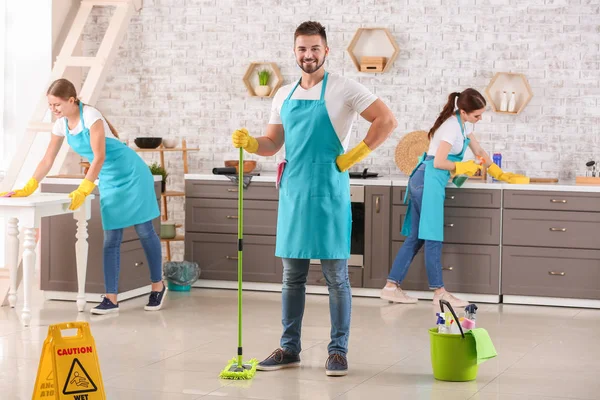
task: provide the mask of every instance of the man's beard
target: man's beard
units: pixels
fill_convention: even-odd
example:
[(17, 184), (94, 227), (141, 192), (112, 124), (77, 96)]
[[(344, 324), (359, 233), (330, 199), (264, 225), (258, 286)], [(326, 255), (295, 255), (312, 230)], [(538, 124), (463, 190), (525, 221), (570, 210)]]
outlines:
[(319, 70), (323, 65), (327, 57), (323, 57), (323, 59), (320, 64), (315, 65), (314, 63), (309, 63), (308, 68), (304, 66), (304, 62), (298, 63), (299, 67), (306, 73), (310, 74), (315, 72)]

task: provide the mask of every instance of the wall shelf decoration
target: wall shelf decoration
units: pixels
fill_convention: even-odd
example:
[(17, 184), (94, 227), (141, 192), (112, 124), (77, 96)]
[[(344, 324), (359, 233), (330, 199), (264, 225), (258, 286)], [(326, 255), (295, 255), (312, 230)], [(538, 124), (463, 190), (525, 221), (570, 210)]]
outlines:
[[(501, 114), (505, 114), (516, 115), (520, 113), (530, 101), (533, 96), (531, 88), (525, 76), (520, 73), (500, 72), (496, 73), (485, 90), (486, 96), (494, 112)], [(502, 92), (506, 92), (509, 101), (513, 91), (515, 94), (515, 104), (514, 111), (503, 110), (501, 106), (502, 102)]]
[[(245, 74), (244, 73), (243, 81), (251, 97), (273, 97), (274, 95), (281, 86), (283, 82), (283, 78), (275, 62), (252, 62), (248, 67)], [(270, 70), (271, 74), (269, 78), (268, 85), (270, 89), (267, 95), (261, 95), (257, 94), (257, 90), (260, 94), (258, 72), (263, 69)]]
[(387, 72), (399, 53), (399, 47), (388, 29), (375, 27), (376, 28), (359, 28), (355, 34), (347, 49), (348, 52), (358, 72), (377, 73)]

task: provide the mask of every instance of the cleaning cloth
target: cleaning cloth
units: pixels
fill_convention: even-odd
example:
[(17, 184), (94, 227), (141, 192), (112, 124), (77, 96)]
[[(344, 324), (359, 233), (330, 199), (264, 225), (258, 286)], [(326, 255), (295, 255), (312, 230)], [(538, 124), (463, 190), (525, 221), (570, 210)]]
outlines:
[(487, 331), (483, 328), (476, 328), (469, 331), (473, 336), (475, 340), (476, 344), (477, 360), (477, 364), (480, 364), (488, 360), (497, 356), (497, 352)]

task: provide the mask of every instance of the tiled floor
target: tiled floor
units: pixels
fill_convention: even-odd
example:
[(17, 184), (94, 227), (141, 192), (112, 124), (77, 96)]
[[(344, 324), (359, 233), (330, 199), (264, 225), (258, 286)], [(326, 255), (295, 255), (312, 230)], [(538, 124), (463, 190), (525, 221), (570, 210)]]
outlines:
[[(427, 329), (433, 324), (433, 308), (428, 300), (415, 305), (392, 305), (375, 298), (354, 298), (349, 358), (350, 372), (346, 377), (332, 378), (325, 376), (324, 367), (329, 332), (328, 297), (315, 295), (308, 296), (303, 329), (302, 368), (270, 372), (258, 372), (252, 381), (225, 381), (217, 378), (219, 372), (236, 352), (236, 291), (194, 289), (189, 293), (170, 292), (167, 307), (160, 312), (150, 313), (142, 311), (145, 297), (122, 302), (120, 315), (94, 317), (87, 312), (78, 314), (72, 302), (36, 302), (42, 311), (34, 311), (31, 328), (21, 328), (16, 310), (5, 307), (0, 309), (0, 396), (3, 400), (30, 399), (42, 346), (49, 324), (75, 320), (89, 320), (97, 345), (107, 399), (174, 400), (251, 398), (256, 399), (441, 399), (445, 400), (600, 399), (600, 310), (520, 306), (479, 305), (478, 326), (488, 328), (500, 356), (481, 365), (476, 382), (454, 383), (436, 381), (432, 376)], [(278, 346), (280, 331), (280, 293), (244, 292), (244, 348), (247, 356), (262, 359)]]

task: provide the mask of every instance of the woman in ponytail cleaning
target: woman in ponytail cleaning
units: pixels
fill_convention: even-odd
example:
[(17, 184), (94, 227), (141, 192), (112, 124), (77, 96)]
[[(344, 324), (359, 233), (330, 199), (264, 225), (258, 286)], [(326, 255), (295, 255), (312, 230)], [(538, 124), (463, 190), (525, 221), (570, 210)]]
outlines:
[(52, 82), (47, 92), (49, 107), (57, 118), (54, 125), (49, 146), (33, 176), (23, 188), (15, 191), (12, 197), (27, 197), (37, 190), (38, 184), (49, 172), (66, 137), (69, 145), (77, 153), (91, 162), (89, 170), (78, 188), (69, 195), (72, 200), (69, 208), (74, 211), (83, 204), (84, 200), (95, 188), (95, 180), (99, 177), (100, 205), (104, 236), (103, 262), (106, 294), (101, 304), (91, 310), (92, 314), (105, 314), (118, 312), (117, 298), (120, 263), (120, 249), (124, 228), (134, 226), (143, 246), (150, 270), (152, 289), (145, 310), (152, 311), (159, 310), (162, 306), (167, 289), (162, 280), (162, 252), (160, 240), (152, 224), (152, 220), (158, 217), (160, 213), (155, 193), (153, 176), (144, 161), (130, 148), (118, 140), (117, 132), (98, 110), (78, 100), (75, 86), (65, 78)]
[[(444, 223), (444, 203), (446, 186), (450, 177), (463, 174), (471, 176), (485, 166), (489, 174), (496, 179), (510, 183), (522, 177), (511, 173), (505, 173), (494, 163), (477, 141), (472, 131), (472, 125), (481, 120), (486, 104), (484, 97), (477, 90), (469, 88), (460, 93), (456, 92), (450, 94), (446, 104), (429, 132), (430, 145), (411, 174), (405, 199), (409, 197), (407, 212), (401, 232), (406, 238), (394, 261), (385, 286), (380, 295), (381, 299), (401, 303), (416, 303), (418, 299), (410, 297), (401, 290), (400, 286), (406, 275), (413, 259), (422, 246), (425, 245), (425, 263), (430, 289), (434, 290), (433, 304), (438, 304), (440, 300), (446, 300), (454, 307), (465, 307), (469, 303), (455, 297), (444, 289), (441, 264)], [(483, 166), (476, 163), (472, 160), (463, 161), (463, 156), (468, 145), (475, 155), (483, 159)]]

